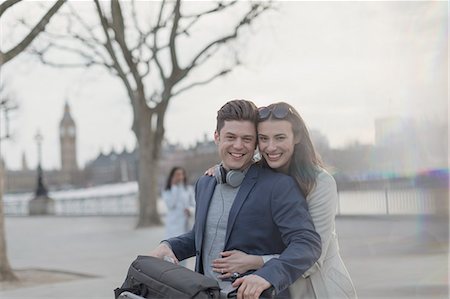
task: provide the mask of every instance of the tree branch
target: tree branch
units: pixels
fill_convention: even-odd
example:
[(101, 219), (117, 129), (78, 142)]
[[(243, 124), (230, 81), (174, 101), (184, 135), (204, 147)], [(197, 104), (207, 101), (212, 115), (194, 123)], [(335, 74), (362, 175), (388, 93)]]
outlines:
[[(65, 2), (67, 0), (58, 0), (42, 18), (24, 39), (20, 43), (10, 50), (5, 53), (0, 52), (0, 66), (6, 63), (16, 56), (28, 47), (31, 43), (38, 35), (40, 33), (44, 30), (46, 26), (49, 22), (51, 18), (59, 9)], [(9, 2), (4, 2), (7, 3)]]
[[(72, 14), (75, 18), (82, 26), (87, 33), (88, 33), (91, 38), (96, 44), (101, 45), (102, 43), (94, 34), (94, 28), (93, 26), (89, 26), (84, 20), (71, 5), (68, 5), (69, 8)], [(70, 34), (70, 36), (75, 35), (77, 34)], [(70, 33), (71, 31), (69, 28), (68, 32)]]
[(251, 8), (247, 13), (236, 26), (233, 32), (228, 35), (222, 37), (215, 40), (211, 42), (201, 50), (199, 52), (193, 59), (190, 65), (185, 68), (185, 71), (188, 72), (197, 66), (200, 60), (203, 64), (212, 55), (208, 53), (212, 48), (226, 43), (231, 40), (237, 38), (240, 29), (251, 24), (261, 13), (270, 8), (270, 4), (263, 4), (253, 4)]
[(0, 18), (7, 9), (21, 1), (23, 0), (6, 0), (6, 1), (0, 4)]
[(207, 84), (220, 77), (224, 76), (233, 70), (231, 69), (233, 68), (227, 68), (214, 75), (209, 78), (202, 81), (195, 82), (188, 85), (184, 87), (173, 93), (172, 92), (172, 96), (175, 96), (180, 94), (196, 86), (206, 85)]
[(111, 3), (112, 27), (115, 33), (115, 39), (119, 45), (121, 49), (123, 55), (132, 75), (134, 78), (137, 90), (143, 97), (144, 95), (144, 87), (142, 83), (142, 78), (138, 70), (137, 65), (131, 52), (126, 43), (125, 36), (125, 26), (119, 1), (117, 0), (112, 0)]
[(183, 15), (184, 18), (192, 18), (197, 19), (207, 15), (219, 12), (224, 10), (238, 3), (238, 1), (236, 0), (232, 0), (234, 1), (222, 1), (218, 3), (216, 7), (206, 11), (201, 12), (196, 14), (190, 15)]
[(171, 77), (179, 71), (178, 58), (177, 59), (176, 47), (175, 38), (176, 40), (178, 24), (181, 16), (180, 11), (181, 0), (177, 0), (174, 7), (174, 17), (169, 39), (169, 45), (170, 53), (172, 68), (172, 73)]
[(144, 32), (140, 27), (138, 21), (138, 19), (136, 7), (136, 1), (134, 0), (132, 0), (131, 4), (132, 14), (132, 18), (134, 26), (136, 30), (139, 34), (140, 36), (144, 36), (146, 34), (142, 33)]
[(113, 62), (113, 66), (117, 72), (117, 74), (122, 80), (127, 90), (132, 106), (135, 107), (134, 99), (135, 97), (134, 91), (128, 79), (126, 74), (120, 64), (113, 48), (111, 39), (109, 35), (108, 28), (108, 21), (104, 15), (98, 0), (94, 0), (103, 30), (107, 41), (103, 45), (106, 49), (110, 56)]
[(180, 29), (179, 34), (184, 34), (189, 35), (188, 30), (193, 26), (203, 17), (211, 14), (220, 12), (235, 5), (239, 1), (236, 0), (229, 2), (219, 2), (216, 7), (213, 8), (209, 10), (199, 13), (191, 15), (182, 15), (183, 19), (193, 19), (190, 23), (181, 30)]
[(157, 54), (159, 53), (158, 48), (158, 34), (159, 30), (161, 27), (161, 22), (163, 14), (166, 1), (164, 0), (161, 3), (157, 21), (153, 31), (153, 48), (150, 49), (153, 53), (154, 60), (159, 72), (162, 81), (164, 82), (166, 79), (163, 66), (160, 62)]
[[(75, 68), (84, 67), (89, 67), (93, 65), (100, 65), (105, 66), (109, 68), (111, 67), (106, 60), (101, 54), (94, 50), (94, 55), (85, 52), (77, 48), (61, 45), (53, 43), (50, 43), (46, 48), (38, 50), (34, 49), (31, 49), (31, 53), (37, 56), (43, 64), (51, 66), (60, 68), (65, 67)], [(47, 53), (50, 48), (59, 50), (77, 55), (85, 59), (86, 63), (61, 63), (48, 60), (45, 58), (45, 54)], [(96, 60), (96, 57), (100, 57), (100, 60)]]

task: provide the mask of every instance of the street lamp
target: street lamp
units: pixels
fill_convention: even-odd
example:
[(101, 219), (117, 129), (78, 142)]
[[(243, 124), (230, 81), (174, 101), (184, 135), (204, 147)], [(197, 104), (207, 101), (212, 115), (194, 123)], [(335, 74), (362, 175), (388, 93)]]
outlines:
[(42, 157), (41, 158), (42, 152), (41, 145), (43, 138), (39, 130), (35, 136), (35, 140), (37, 144), (38, 154), (37, 178), (37, 185), (35, 193), (35, 198), (42, 197), (47, 197), (48, 193), (47, 189), (44, 184), (43, 181), (43, 173), (41, 165), (41, 161)]
[(44, 176), (42, 170), (41, 164), (42, 158), (42, 149), (41, 151), (42, 136), (38, 129), (38, 131), (34, 139), (36, 142), (38, 150), (38, 163), (37, 172), (38, 180), (35, 195), (33, 199), (29, 201), (28, 207), (30, 215), (48, 215), (55, 214), (55, 205), (54, 200), (47, 196), (47, 189), (44, 184)]
[(43, 182), (43, 173), (41, 165), (42, 155), (41, 145), (43, 138), (38, 129), (38, 131), (35, 136), (35, 140), (37, 144), (38, 154), (37, 179), (37, 185), (35, 193), (35, 197), (29, 201), (29, 215), (47, 215), (54, 214), (54, 201), (48, 197), (48, 192)]

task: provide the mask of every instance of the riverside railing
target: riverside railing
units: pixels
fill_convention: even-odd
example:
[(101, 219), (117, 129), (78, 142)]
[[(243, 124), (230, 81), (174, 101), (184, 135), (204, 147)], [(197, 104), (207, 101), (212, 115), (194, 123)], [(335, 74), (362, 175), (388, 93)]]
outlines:
[[(337, 215), (431, 215), (438, 214), (440, 209), (448, 207), (448, 203), (443, 203), (442, 201), (448, 200), (448, 190), (443, 190), (441, 193), (434, 189), (410, 188), (405, 189), (363, 190), (340, 190), (337, 211)], [(138, 197), (136, 192), (123, 194), (95, 196), (64, 198), (54, 200), (54, 211), (56, 216), (124, 216), (128, 215), (133, 216), (138, 214)], [(28, 215), (28, 209), (29, 199), (24, 198), (7, 200), (7, 197), (4, 201), (4, 211), (5, 215), (12, 215), (23, 216)], [(158, 204), (158, 210), (162, 216), (165, 212), (166, 208), (163, 202), (159, 199)]]
[(412, 188), (410, 189), (396, 189), (374, 190), (345, 190), (339, 191), (339, 198), (337, 210), (337, 215), (413, 215), (417, 214), (430, 215), (437, 214), (438, 208), (441, 204), (436, 194), (435, 190), (429, 189)]
[[(62, 199), (55, 199), (53, 209), (56, 216), (94, 216), (137, 215), (138, 205), (137, 192), (127, 194), (95, 196), (66, 198)], [(28, 209), (29, 199), (18, 199), (16, 200), (4, 201), (4, 211), (5, 215), (29, 215)]]

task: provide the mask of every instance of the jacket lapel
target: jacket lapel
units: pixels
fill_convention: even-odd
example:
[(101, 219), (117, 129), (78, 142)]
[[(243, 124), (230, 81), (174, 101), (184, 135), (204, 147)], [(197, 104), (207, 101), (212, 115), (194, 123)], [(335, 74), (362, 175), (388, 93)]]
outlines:
[(227, 225), (227, 229), (225, 241), (225, 248), (231, 233), (234, 224), (237, 216), (240, 210), (248, 195), (254, 186), (257, 180), (258, 173), (257, 168), (254, 164), (249, 169), (242, 183), (234, 201), (230, 211)]
[(195, 241), (196, 245), (196, 249), (201, 252), (202, 249), (203, 237), (206, 225), (207, 214), (216, 185), (216, 179), (212, 178), (207, 183), (204, 189), (195, 192), (200, 192), (198, 196), (199, 202), (205, 203), (199, 205), (197, 210), (198, 216), (197, 214), (196, 232), (195, 230), (196, 236)]

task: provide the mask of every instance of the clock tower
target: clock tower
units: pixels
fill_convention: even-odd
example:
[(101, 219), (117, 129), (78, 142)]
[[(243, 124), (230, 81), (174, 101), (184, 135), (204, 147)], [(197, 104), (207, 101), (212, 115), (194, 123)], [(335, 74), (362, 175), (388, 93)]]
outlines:
[(70, 108), (68, 102), (66, 101), (64, 109), (64, 114), (59, 127), (60, 144), (61, 156), (61, 168), (64, 179), (67, 183), (73, 184), (77, 174), (78, 170), (76, 155), (76, 130), (75, 123), (70, 113)]

